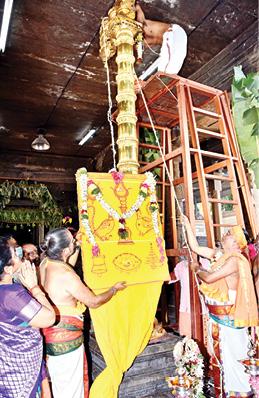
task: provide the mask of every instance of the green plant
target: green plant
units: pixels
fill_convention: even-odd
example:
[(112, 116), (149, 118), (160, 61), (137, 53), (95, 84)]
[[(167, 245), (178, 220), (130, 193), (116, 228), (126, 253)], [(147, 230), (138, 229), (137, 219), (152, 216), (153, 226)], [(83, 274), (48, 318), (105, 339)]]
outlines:
[[(233, 204), (226, 203), (224, 204), (223, 202), (222, 206), (222, 210), (225, 211), (232, 211), (233, 209)], [(231, 193), (230, 195), (223, 196), (225, 197), (223, 198), (221, 199), (228, 200), (233, 200), (233, 197)]]
[(238, 140), (242, 156), (247, 165), (248, 169), (254, 174), (256, 188), (259, 189), (259, 73), (251, 73), (246, 76), (242, 70), (242, 66), (234, 67), (234, 78), (232, 84), (232, 104), (233, 116)]
[[(13, 182), (5, 181), (0, 186), (0, 222), (19, 224), (30, 224), (33, 226), (39, 224), (51, 227), (56, 227), (61, 225), (62, 221), (62, 213), (54, 200), (47, 187), (43, 184), (30, 183), (26, 181)], [(32, 202), (32, 206), (20, 207), (14, 207), (11, 202), (14, 199), (30, 199)]]
[[(147, 148), (139, 147), (139, 150), (140, 160), (150, 163), (157, 159), (161, 157), (160, 151), (159, 150), (158, 145), (154, 132), (149, 130), (148, 128), (144, 127), (141, 131), (140, 138), (140, 142), (148, 145), (152, 145), (157, 146), (157, 149), (151, 148)], [(158, 177), (159, 180), (160, 176), (160, 172), (161, 172), (160, 168), (155, 168), (151, 171)], [(157, 132), (158, 138), (160, 141), (160, 136)]]

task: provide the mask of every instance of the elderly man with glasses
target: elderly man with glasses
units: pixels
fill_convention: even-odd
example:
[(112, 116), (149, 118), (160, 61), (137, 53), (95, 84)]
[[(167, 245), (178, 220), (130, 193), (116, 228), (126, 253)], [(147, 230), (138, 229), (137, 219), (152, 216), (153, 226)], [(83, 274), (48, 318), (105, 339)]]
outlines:
[(36, 266), (40, 265), (39, 264), (39, 256), (37, 247), (33, 244), (29, 243), (26, 243), (22, 245), (23, 253), (23, 258), (29, 261), (30, 261), (30, 263), (35, 265)]

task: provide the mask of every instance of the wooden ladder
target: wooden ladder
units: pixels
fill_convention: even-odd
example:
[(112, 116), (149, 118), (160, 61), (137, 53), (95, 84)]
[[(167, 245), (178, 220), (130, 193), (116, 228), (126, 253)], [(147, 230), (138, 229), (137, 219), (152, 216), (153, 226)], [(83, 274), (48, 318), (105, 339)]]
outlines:
[[(229, 133), (222, 109), (221, 96), (217, 94), (211, 98), (210, 105), (215, 106), (216, 112), (214, 112), (194, 106), (192, 98), (191, 89), (187, 84), (184, 89), (184, 93), (186, 97), (186, 102), (187, 118), (190, 131), (191, 142), (191, 146), (189, 147), (190, 155), (194, 154), (198, 182), (199, 186), (205, 224), (208, 246), (215, 246), (215, 234), (219, 240), (222, 235), (218, 229), (224, 228), (228, 228), (235, 225), (240, 225), (244, 228), (244, 221), (234, 164), (238, 159), (234, 157), (229, 144)], [(209, 184), (207, 184), (207, 179), (209, 182), (222, 181), (229, 184), (229, 188), (231, 199), (225, 199), (217, 195), (217, 197), (210, 196)], [(216, 215), (219, 216), (221, 212), (220, 206), (224, 204), (232, 205), (236, 221), (232, 224), (227, 224), (215, 219)], [(205, 138), (220, 140), (222, 144), (223, 153), (201, 149), (200, 137)], [(200, 114), (214, 120), (217, 122), (219, 132), (197, 127), (197, 115)], [(216, 162), (206, 168), (204, 165), (204, 158), (213, 158)], [(225, 174), (216, 172), (222, 169), (226, 170)]]
[[(216, 240), (220, 240), (224, 232), (233, 225), (245, 226), (244, 218), (246, 214), (246, 226), (255, 238), (258, 228), (255, 224), (255, 211), (243, 164), (237, 142), (227, 94), (221, 91), (175, 75), (167, 75), (158, 73), (150, 78), (145, 87), (144, 92), (156, 129), (163, 132), (162, 148), (174, 186), (174, 190), (181, 193), (181, 200), (183, 208), (190, 221), (194, 230), (198, 224), (195, 215), (195, 199), (197, 202), (197, 184), (199, 192), (199, 203), (201, 204), (203, 220), (199, 221), (203, 223), (206, 233), (206, 244), (210, 247), (215, 247)], [(181, 255), (188, 255), (188, 251), (182, 248), (179, 242), (179, 224), (177, 208), (173, 191), (170, 196), (170, 206), (166, 206), (162, 202), (163, 216), (167, 216), (172, 236), (167, 244), (167, 255), (177, 259)], [(190, 272), (191, 294), (191, 305), (193, 337), (201, 341), (202, 337), (201, 328), (202, 322), (200, 314), (199, 300), (197, 288), (193, 274)], [(143, 125), (152, 131), (143, 102), (139, 96), (137, 112), (139, 120), (139, 125)], [(140, 172), (151, 171), (156, 167), (163, 167), (163, 161), (160, 157), (151, 163), (141, 164)], [(174, 128), (179, 128), (180, 133), (177, 146), (172, 144), (174, 137)], [(168, 183), (164, 171), (161, 178), (164, 193)], [(223, 208), (229, 210), (231, 223), (223, 213)], [(171, 211), (169, 217), (164, 210), (169, 207)], [(164, 201), (168, 195), (163, 194), (160, 200)], [(228, 194), (225, 198), (224, 192)]]

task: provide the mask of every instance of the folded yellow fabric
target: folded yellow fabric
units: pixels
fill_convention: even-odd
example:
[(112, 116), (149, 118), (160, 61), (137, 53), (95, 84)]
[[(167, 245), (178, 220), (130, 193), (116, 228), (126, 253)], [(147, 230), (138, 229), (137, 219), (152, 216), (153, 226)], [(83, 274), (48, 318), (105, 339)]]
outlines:
[(95, 379), (90, 391), (90, 398), (116, 398), (123, 374), (131, 365), (135, 358), (146, 346), (151, 335), (155, 315), (163, 281), (169, 279), (167, 260), (160, 222), (159, 208), (155, 196), (154, 190), (150, 189), (153, 180), (144, 175), (126, 175), (117, 181), (109, 174), (86, 173), (85, 169), (77, 172), (78, 203), (80, 222), (80, 229), (83, 234), (82, 245), (83, 268), (85, 281), (96, 294), (103, 292), (119, 281), (125, 281), (128, 286), (125, 290), (118, 292), (109, 302), (98, 308), (90, 310), (96, 337), (107, 366), (103, 372)]

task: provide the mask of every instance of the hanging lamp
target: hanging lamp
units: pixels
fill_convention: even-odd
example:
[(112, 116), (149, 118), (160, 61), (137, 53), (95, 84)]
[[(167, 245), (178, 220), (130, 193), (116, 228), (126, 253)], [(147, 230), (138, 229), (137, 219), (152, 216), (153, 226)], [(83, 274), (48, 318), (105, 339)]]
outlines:
[(38, 132), (38, 136), (34, 139), (31, 145), (32, 148), (37, 151), (45, 151), (50, 149), (50, 144), (46, 138), (44, 136), (46, 132), (46, 130), (42, 128), (40, 128), (36, 131)]

